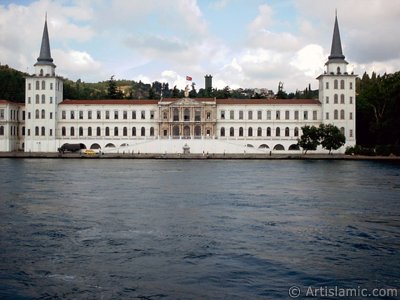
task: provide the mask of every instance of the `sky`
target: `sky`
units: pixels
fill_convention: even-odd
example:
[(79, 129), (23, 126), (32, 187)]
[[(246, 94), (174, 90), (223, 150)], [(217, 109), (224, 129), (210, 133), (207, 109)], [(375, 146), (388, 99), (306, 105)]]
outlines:
[(192, 77), (197, 89), (204, 87), (204, 75), (212, 74), (214, 88), (267, 88), (276, 92), (279, 82), (283, 82), (285, 91), (293, 92), (297, 89), (302, 90), (310, 84), (313, 89), (318, 89), (317, 76), (323, 72), (330, 50), (336, 9), (338, 18), (344, 55), (349, 63), (348, 69), (360, 75), (374, 71), (381, 74), (400, 70), (400, 43), (397, 32), (400, 27), (400, 0), (178, 0), (18, 0), (14, 1), (0, 0), (0, 63), (28, 73), (34, 73), (33, 65), (38, 57), (46, 12), (52, 54), (58, 75), (74, 80), (80, 79), (85, 82), (94, 82), (107, 80), (114, 75), (116, 79), (128, 79), (150, 83), (155, 81), (166, 82), (172, 87), (185, 88), (187, 75)]

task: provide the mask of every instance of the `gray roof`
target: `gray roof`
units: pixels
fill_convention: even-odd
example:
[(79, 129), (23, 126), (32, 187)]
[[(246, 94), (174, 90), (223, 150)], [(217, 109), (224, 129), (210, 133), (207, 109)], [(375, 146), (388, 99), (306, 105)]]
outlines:
[(345, 58), (344, 54), (343, 56), (341, 41), (338, 23), (337, 16), (335, 16), (335, 20), (333, 36), (332, 41), (331, 49), (331, 53), (329, 57), (328, 56), (329, 61), (336, 60), (344, 60)]
[(51, 66), (55, 67), (53, 60), (51, 57), (50, 45), (48, 32), (47, 25), (47, 20), (46, 18), (45, 22), (42, 39), (40, 53), (39, 57), (37, 59), (37, 63), (34, 65), (51, 65)]

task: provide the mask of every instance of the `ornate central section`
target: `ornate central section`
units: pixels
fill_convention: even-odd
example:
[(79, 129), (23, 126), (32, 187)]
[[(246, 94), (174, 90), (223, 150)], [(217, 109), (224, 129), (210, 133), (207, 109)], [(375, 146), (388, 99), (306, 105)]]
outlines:
[(159, 106), (159, 114), (160, 118), (159, 125), (160, 138), (183, 138), (187, 139), (196, 138), (212, 138), (215, 136), (216, 120), (216, 105), (215, 100), (207, 101), (200, 101), (189, 98), (184, 98), (171, 102), (160, 101)]

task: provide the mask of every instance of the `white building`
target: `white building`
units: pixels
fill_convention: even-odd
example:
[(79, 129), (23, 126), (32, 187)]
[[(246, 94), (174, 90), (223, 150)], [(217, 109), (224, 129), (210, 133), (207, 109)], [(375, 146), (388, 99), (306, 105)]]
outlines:
[(242, 99), (188, 98), (187, 93), (183, 99), (165, 98), (158, 100), (63, 100), (63, 81), (61, 77), (56, 76), (54, 63), (51, 56), (49, 39), (46, 20), (44, 28), (40, 54), (35, 65), (35, 74), (26, 78), (26, 91), (25, 106), (0, 100), (0, 131), (1, 151), (25, 150), (27, 152), (54, 152), (65, 143), (73, 144), (80, 143), (89, 149), (100, 149), (104, 152), (135, 153), (182, 153), (184, 145), (192, 153), (239, 153), (300, 152), (296, 141), (302, 134), (301, 127), (305, 125), (333, 124), (341, 129), (346, 137), (346, 144), (339, 151), (343, 153), (346, 147), (355, 145), (355, 83), (356, 75), (347, 73), (347, 63), (343, 55), (337, 18), (335, 20), (331, 53), (326, 64), (326, 71), (318, 77), (319, 83), (319, 100), (309, 99)]

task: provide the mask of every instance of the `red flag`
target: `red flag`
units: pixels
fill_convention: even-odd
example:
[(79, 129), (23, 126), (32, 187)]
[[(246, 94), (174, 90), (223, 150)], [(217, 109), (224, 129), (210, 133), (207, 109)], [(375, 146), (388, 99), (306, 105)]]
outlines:
[(192, 77), (188, 76), (186, 76), (186, 80), (188, 81), (192, 81)]

